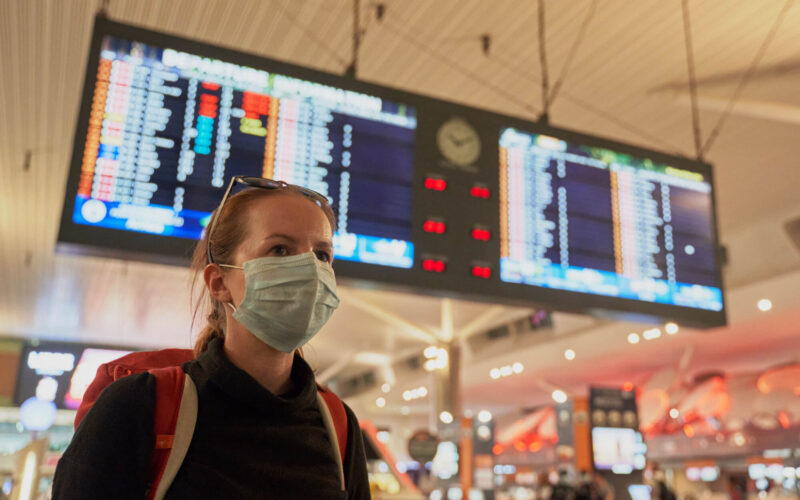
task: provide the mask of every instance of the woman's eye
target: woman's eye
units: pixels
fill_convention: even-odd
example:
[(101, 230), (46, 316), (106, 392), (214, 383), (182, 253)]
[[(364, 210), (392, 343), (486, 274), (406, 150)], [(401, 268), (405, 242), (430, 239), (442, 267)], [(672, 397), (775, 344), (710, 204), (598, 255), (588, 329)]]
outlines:
[(269, 254), (274, 255), (280, 256), (284, 256), (288, 255), (288, 248), (284, 245), (276, 245), (270, 249)]
[(331, 257), (329, 253), (324, 251), (317, 251), (316, 254), (317, 258), (321, 261), (325, 262), (329, 262), (331, 261)]

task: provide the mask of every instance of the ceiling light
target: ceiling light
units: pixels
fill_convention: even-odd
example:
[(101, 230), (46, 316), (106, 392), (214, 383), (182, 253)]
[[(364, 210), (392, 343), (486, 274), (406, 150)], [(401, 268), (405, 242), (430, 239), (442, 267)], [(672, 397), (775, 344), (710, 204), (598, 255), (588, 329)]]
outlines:
[(759, 300), (757, 304), (759, 310), (763, 312), (766, 312), (772, 309), (772, 302), (768, 299), (764, 298), (764, 299)]
[(512, 365), (512, 371), (517, 374), (522, 373), (522, 372), (524, 368), (522, 364), (523, 363), (517, 362)]
[(638, 344), (640, 341), (640, 336), (636, 333), (630, 333), (628, 337), (628, 342), (631, 344)]
[(493, 379), (497, 379), (501, 377), (501, 374), (499, 369), (497, 368), (493, 368), (490, 372), (490, 377)]
[(408, 401), (412, 399), (411, 395), (411, 391), (404, 391), (402, 396), (405, 401)]
[(665, 325), (665, 330), (668, 335), (673, 335), (677, 334), (679, 330), (679, 326), (675, 323), (674, 322), (670, 322)]
[(382, 430), (383, 431), (378, 431), (376, 435), (377, 439), (382, 443), (387, 444), (390, 440), (390, 434), (388, 431)]
[(669, 416), (673, 419), (675, 419), (679, 418), (680, 414), (679, 410), (676, 408), (672, 408), (669, 412)]
[(561, 390), (556, 390), (552, 392), (552, 397), (554, 401), (560, 404), (565, 403), (568, 399), (568, 398), (565, 392)]
[(510, 376), (513, 372), (513, 370), (511, 366), (505, 365), (507, 366), (503, 366), (500, 370), (500, 374), (503, 376)]
[(440, 413), (439, 418), (443, 423), (448, 424), (452, 423), (454, 419), (452, 414), (450, 412), (444, 411)]
[(381, 408), (385, 407), (386, 403), (386, 402), (385, 398), (381, 397), (379, 397), (376, 399), (376, 403), (375, 403), (377, 407)]
[(436, 357), (438, 353), (439, 348), (435, 346), (428, 346), (424, 351), (424, 356), (429, 359)]
[(384, 383), (381, 388), (382, 392), (385, 393), (389, 393), (391, 389), (391, 385), (387, 383)]
[(478, 420), (483, 423), (487, 423), (491, 421), (492, 419), (492, 413), (486, 410), (483, 410), (479, 412), (478, 416)]
[(662, 334), (661, 330), (657, 328), (655, 328), (644, 331), (642, 335), (645, 340), (652, 340), (660, 338)]
[(568, 360), (570, 361), (575, 359), (576, 355), (575, 351), (571, 349), (567, 349), (564, 353), (564, 357)]

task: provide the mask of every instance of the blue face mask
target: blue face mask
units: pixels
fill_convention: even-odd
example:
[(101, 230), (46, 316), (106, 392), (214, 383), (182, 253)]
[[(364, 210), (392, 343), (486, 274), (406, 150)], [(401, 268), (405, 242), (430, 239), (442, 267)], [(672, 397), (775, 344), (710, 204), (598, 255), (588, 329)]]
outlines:
[(245, 262), (242, 267), (225, 265), (220, 267), (244, 269), (246, 290), (244, 298), (238, 307), (234, 307), (233, 317), (264, 343), (283, 352), (289, 353), (307, 343), (325, 324), (339, 304), (334, 273), (329, 264), (319, 260), (310, 252), (288, 257), (265, 257)]

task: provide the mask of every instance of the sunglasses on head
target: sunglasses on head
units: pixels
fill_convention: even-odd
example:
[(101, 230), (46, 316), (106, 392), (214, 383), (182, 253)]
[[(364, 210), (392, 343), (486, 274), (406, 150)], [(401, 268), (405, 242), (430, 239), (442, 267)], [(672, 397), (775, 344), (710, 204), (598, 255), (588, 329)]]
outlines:
[(298, 185), (289, 184), (283, 181), (257, 177), (245, 176), (233, 176), (225, 192), (221, 202), (215, 212), (207, 231), (207, 255), (209, 264), (214, 262), (211, 250), (211, 240), (215, 226), (225, 204), (235, 184), (243, 184), (249, 187), (266, 189), (271, 190), (277, 190), (289, 188), (302, 194), (321, 206), (326, 206), (330, 203), (325, 196), (317, 192)]

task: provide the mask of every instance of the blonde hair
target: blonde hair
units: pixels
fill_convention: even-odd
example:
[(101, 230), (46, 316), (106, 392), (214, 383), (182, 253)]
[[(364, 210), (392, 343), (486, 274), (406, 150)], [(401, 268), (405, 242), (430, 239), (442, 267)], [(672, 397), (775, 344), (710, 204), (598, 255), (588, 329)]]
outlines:
[[(210, 222), (219, 217), (215, 224), (210, 247), (215, 263), (222, 264), (230, 264), (234, 252), (247, 236), (248, 207), (256, 200), (277, 195), (301, 196), (318, 205), (330, 222), (332, 231), (335, 231), (335, 216), (329, 204), (321, 204), (311, 199), (293, 185), (277, 189), (248, 188), (228, 198), (221, 213), (213, 212)], [(206, 350), (212, 339), (225, 337), (225, 317), (224, 304), (211, 296), (205, 284), (198, 286), (205, 268), (209, 263), (207, 248), (209, 235), (205, 231), (203, 237), (195, 246), (191, 267), (194, 271), (192, 286), (193, 295), (196, 296), (193, 316), (195, 320), (204, 301), (206, 304), (206, 324), (200, 332), (194, 346), (195, 355), (198, 355)]]

